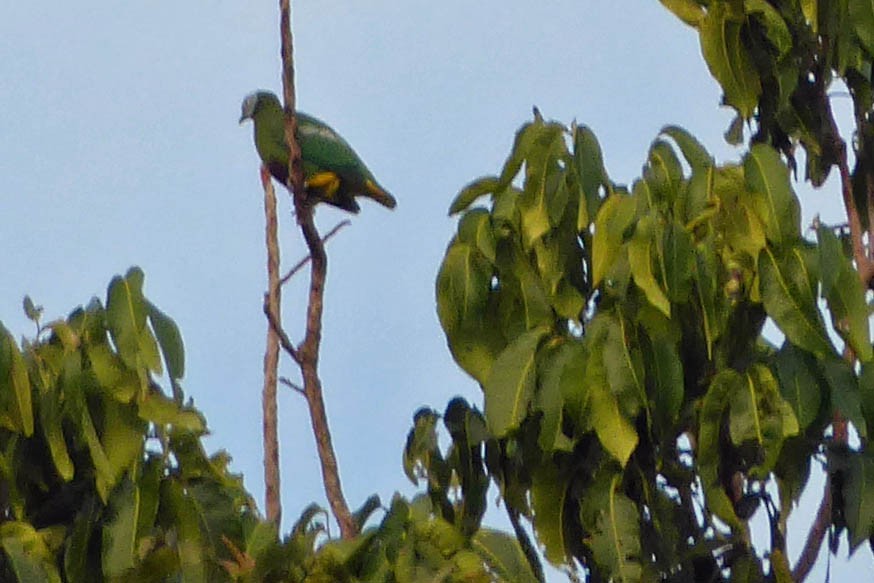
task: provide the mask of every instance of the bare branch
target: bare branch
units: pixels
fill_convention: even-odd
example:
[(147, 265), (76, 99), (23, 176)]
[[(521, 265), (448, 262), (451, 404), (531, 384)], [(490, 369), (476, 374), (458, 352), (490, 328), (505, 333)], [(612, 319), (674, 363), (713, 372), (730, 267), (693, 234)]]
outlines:
[[(828, 124), (828, 138), (832, 140), (841, 179), (841, 191), (847, 215), (854, 257), (859, 277), (864, 289), (869, 289), (874, 275), (874, 265), (865, 246), (860, 217), (853, 194), (852, 178), (849, 169), (846, 142), (841, 136), (831, 108), (830, 100), (823, 90), (820, 95), (820, 106)], [(815, 563), (826, 532), (831, 524), (831, 515), (832, 501), (829, 476), (827, 480), (818, 512), (808, 534), (804, 548), (792, 572), (793, 581), (800, 582), (804, 581)], [(847, 421), (840, 412), (836, 410), (832, 423), (834, 443), (846, 444), (848, 439), (848, 430)], [(856, 356), (850, 347), (846, 343), (843, 356), (848, 363), (854, 363)]]
[(863, 230), (860, 217), (853, 194), (852, 179), (848, 165), (847, 146), (845, 140), (841, 137), (840, 132), (834, 117), (829, 99), (822, 93), (820, 102), (823, 112), (829, 125), (829, 138), (834, 142), (833, 146), (835, 151), (841, 180), (841, 191), (849, 225), (854, 258), (860, 279), (865, 289), (869, 289), (874, 272), (874, 264), (869, 257), (863, 239)]
[(525, 557), (534, 576), (539, 583), (544, 583), (545, 579), (541, 562), (537, 553), (536, 548), (532, 543), (529, 536), (522, 526), (519, 519), (519, 512), (508, 504), (504, 504), (516, 537), (523, 551)]
[(301, 360), (297, 349), (293, 344), (282, 327), (276, 315), (270, 308), (270, 295), (269, 292), (265, 294), (263, 310), (273, 331), (276, 335), (282, 347), (296, 363), (300, 364)]
[[(280, 284), (284, 285), (305, 266), (310, 262), (311, 258), (308, 254), (291, 268), (287, 274), (280, 279)], [(345, 219), (333, 227), (322, 239), (322, 243), (324, 244), (340, 230), (345, 227), (351, 224), (351, 220)]]
[(816, 562), (823, 539), (831, 523), (831, 504), (830, 483), (827, 478), (826, 484), (820, 506), (801, 553), (795, 567), (792, 572), (792, 579), (797, 583), (803, 582)]
[(293, 51), (293, 40), (290, 23), (290, 0), (280, 0), (280, 24), (283, 90), (286, 116), (285, 135), (290, 149), (289, 178), (298, 223), (310, 252), (311, 274), (305, 338), (298, 350), (305, 393), (321, 466), (324, 485), (329, 504), (340, 527), (341, 535), (345, 540), (354, 537), (358, 530), (342, 490), (337, 462), (332, 443), (318, 370), (324, 291), (327, 269), (327, 258), (322, 240), (314, 224), (313, 205), (307, 200), (299, 147), (296, 138), (295, 97)]
[(280, 377), (279, 382), (297, 392), (303, 396), (305, 396), (305, 392), (303, 388), (299, 385), (291, 381), (285, 377)]
[(267, 168), (261, 167), (261, 179), (264, 190), (265, 228), (265, 235), (267, 251), (268, 291), (264, 301), (264, 308), (269, 317), (270, 322), (267, 333), (267, 343), (264, 359), (264, 383), (262, 392), (263, 434), (265, 485), (265, 501), (267, 520), (279, 526), (281, 519), (277, 397), (277, 375), (279, 355), (279, 340), (276, 327), (272, 324), (279, 321), (281, 305), (281, 287), (279, 281), (279, 252), (276, 204), (275, 192)]

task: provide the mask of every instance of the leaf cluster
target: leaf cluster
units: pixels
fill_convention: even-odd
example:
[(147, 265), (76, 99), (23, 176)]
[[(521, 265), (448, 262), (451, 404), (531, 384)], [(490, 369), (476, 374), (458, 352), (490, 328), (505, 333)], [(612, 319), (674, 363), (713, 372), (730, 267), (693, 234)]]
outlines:
[[(529, 518), (548, 559), (555, 564), (581, 564), (591, 580), (753, 580), (789, 571), (785, 559), (785, 522), (806, 482), (812, 454), (821, 450), (823, 432), (836, 410), (847, 414), (863, 437), (867, 436), (868, 391), (840, 357), (818, 306), (824, 302), (834, 330), (865, 364), (872, 356), (864, 291), (834, 231), (821, 225), (815, 241), (802, 238), (798, 202), (779, 152), (767, 144), (755, 143), (739, 163), (718, 165), (698, 141), (679, 127), (666, 127), (652, 143), (641, 176), (628, 188), (609, 180), (596, 138), (588, 127), (545, 122), (536, 110), (534, 120), (521, 128), (500, 175), (481, 178), (460, 191), (450, 210), (461, 215), (437, 278), (437, 310), (453, 357), (484, 389), (486, 428), (493, 443), (488, 469), (508, 506)], [(759, 507), (768, 514), (772, 536), (769, 562), (762, 563), (751, 544), (748, 520)], [(782, 348), (774, 347), (761, 334), (769, 317), (787, 338)], [(772, 500), (770, 484), (776, 483), (780, 500)], [(867, 537), (871, 523), (854, 536)]]
[(471, 445), (449, 457), (468, 467), (461, 484), (469, 503), (455, 521), (433, 491), (409, 501), (397, 495), (375, 526), (366, 524), (381, 507), (379, 497), (371, 496), (354, 515), (360, 534), (351, 540), (333, 540), (327, 533), (328, 514), (316, 505), (308, 506), (286, 536), (280, 537), (274, 524), (262, 518), (239, 477), (228, 470), (230, 458), (224, 451), (208, 456), (201, 442), (207, 431), (203, 416), (183, 395), (184, 349), (181, 334), (173, 320), (144, 297), (142, 270), (134, 268), (110, 282), (105, 303), (95, 299), (62, 319), (42, 324), (42, 309), (26, 297), (23, 309), (38, 329), (35, 337), (20, 344), (0, 324), (0, 580), (21, 582), (164, 581), (315, 582), (526, 581), (527, 564), (515, 537), (480, 526), (488, 480), (483, 472), (474, 473), (482, 458), (474, 451), (484, 439), (484, 424), (476, 412), (460, 404), (446, 416), (453, 438)]

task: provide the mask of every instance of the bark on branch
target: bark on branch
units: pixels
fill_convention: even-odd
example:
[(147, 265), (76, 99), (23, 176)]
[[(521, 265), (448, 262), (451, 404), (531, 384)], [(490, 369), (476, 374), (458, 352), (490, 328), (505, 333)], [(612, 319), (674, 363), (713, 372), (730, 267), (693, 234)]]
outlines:
[(267, 168), (261, 166), (261, 179), (264, 190), (265, 234), (267, 254), (268, 288), (264, 303), (265, 310), (270, 316), (263, 367), (264, 379), (262, 394), (262, 423), (264, 458), (265, 502), (267, 519), (278, 526), (281, 521), (281, 511), (277, 401), (277, 376), (279, 353), (279, 340), (277, 329), (271, 323), (280, 319), (281, 289), (279, 274), (279, 264), (280, 260), (277, 227), (276, 195)]
[[(818, 79), (819, 89), (819, 106), (829, 127), (827, 139), (833, 141), (830, 145), (833, 149), (840, 175), (842, 197), (847, 215), (851, 238), (854, 259), (859, 277), (864, 289), (869, 289), (874, 275), (874, 265), (869, 254), (870, 249), (866, 250), (861, 219), (853, 194), (852, 176), (849, 169), (846, 141), (842, 138), (831, 107), (830, 99), (826, 92), (820, 75)], [(792, 573), (793, 580), (798, 583), (804, 581), (815, 563), (826, 533), (831, 524), (832, 504), (830, 477), (826, 475), (826, 484), (818, 512), (810, 529), (801, 554)], [(847, 421), (840, 412), (836, 411), (832, 422), (834, 443), (846, 444), (848, 439)], [(844, 351), (844, 359), (853, 364), (856, 356), (847, 344)]]
[(296, 139), (295, 97), (293, 51), (293, 40), (290, 22), (290, 0), (280, 0), (280, 26), (283, 88), (285, 112), (285, 136), (290, 149), (289, 170), (289, 186), (292, 191), (297, 219), (309, 251), (311, 268), (305, 338), (297, 350), (303, 381), (304, 396), (307, 402), (318, 452), (326, 495), (333, 514), (340, 527), (341, 535), (345, 540), (357, 535), (357, 527), (344, 496), (340, 481), (338, 466), (332, 443), (318, 370), (322, 320), (324, 287), (327, 273), (327, 258), (323, 242), (314, 223), (313, 206), (306, 196), (299, 146)]

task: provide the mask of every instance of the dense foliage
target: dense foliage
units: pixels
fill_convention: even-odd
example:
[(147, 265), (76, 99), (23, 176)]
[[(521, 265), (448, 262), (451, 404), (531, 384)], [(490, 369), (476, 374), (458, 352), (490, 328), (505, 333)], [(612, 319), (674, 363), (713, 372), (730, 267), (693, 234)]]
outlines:
[[(703, 56), (738, 116), (725, 137), (740, 145), (746, 122), (753, 131), (740, 163), (717, 164), (697, 140), (679, 127), (665, 127), (653, 141), (640, 178), (623, 187), (608, 176), (596, 138), (589, 128), (545, 122), (539, 113), (518, 132), (512, 152), (500, 172), (471, 183), (455, 199), (450, 212), (460, 214), (457, 232), (448, 247), (437, 281), (438, 313), (454, 358), (484, 389), (487, 469), (511, 509), (529, 518), (548, 559), (555, 564), (581, 564), (589, 580), (791, 581), (786, 551), (786, 521), (807, 482), (812, 460), (827, 453), (832, 489), (834, 534), (847, 530), (852, 550), (873, 535), (871, 458), (865, 446), (874, 414), (874, 372), (866, 290), (856, 270), (868, 269), (860, 232), (816, 223), (811, 237), (802, 236), (798, 201), (790, 181), (798, 144), (805, 150), (806, 178), (819, 187), (836, 164), (864, 227), (874, 203), (871, 120), (874, 14), (869, 3), (747, 0), (662, 2), (699, 32)], [(834, 120), (827, 91), (836, 79), (845, 81), (856, 108), (855, 170), (845, 170), (847, 149)], [(748, 520), (759, 509), (767, 515), (771, 536), (765, 548), (753, 548)], [(832, 422), (849, 421), (862, 440), (860, 449), (826, 437)], [(761, 334), (769, 318), (786, 339), (777, 347)]]
[[(397, 495), (381, 519), (352, 541), (335, 541), (326, 536), (327, 514), (315, 504), (306, 508), (287, 536), (280, 540), (275, 525), (263, 520), (238, 476), (228, 472), (229, 457), (224, 451), (208, 457), (201, 441), (207, 430), (202, 415), (183, 397), (184, 351), (180, 333), (173, 321), (143, 296), (143, 273), (137, 267), (110, 283), (105, 304), (96, 298), (64, 319), (42, 324), (41, 310), (26, 298), (25, 312), (37, 325), (36, 337), (19, 345), (5, 328), (0, 327), (0, 513), (0, 581), (88, 583), (103, 580), (211, 582), (226, 581), (381, 581), (414, 582), (426, 578), (447, 581), (533, 580), (520, 548), (512, 536), (479, 527), (484, 504), (457, 523), (432, 510), (432, 498), (424, 495), (408, 501)], [(362, 526), (381, 506), (374, 495), (355, 515)], [(454, 477), (458, 462), (445, 465), (447, 479)], [(165, 370), (169, 396), (157, 382)], [(427, 445), (429, 432), (419, 430), (419, 442)], [(411, 457), (410, 476), (414, 476), (416, 460)], [(431, 455), (440, 455), (439, 449), (426, 449)]]

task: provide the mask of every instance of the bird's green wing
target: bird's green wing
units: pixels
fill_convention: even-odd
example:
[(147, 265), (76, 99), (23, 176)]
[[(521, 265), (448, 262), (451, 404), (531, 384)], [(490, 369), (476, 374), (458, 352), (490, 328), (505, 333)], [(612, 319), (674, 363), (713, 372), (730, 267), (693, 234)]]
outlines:
[(297, 136), (301, 149), (301, 153), (307, 175), (327, 171), (334, 172), (344, 180), (351, 181), (358, 186), (364, 185), (367, 180), (374, 181), (372, 174), (350, 145), (335, 131), (325, 123), (309, 115), (297, 112), (298, 128)]

